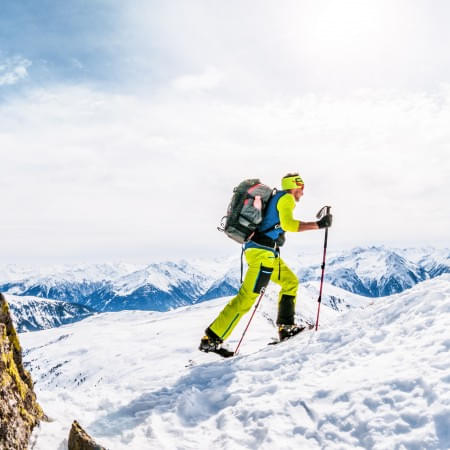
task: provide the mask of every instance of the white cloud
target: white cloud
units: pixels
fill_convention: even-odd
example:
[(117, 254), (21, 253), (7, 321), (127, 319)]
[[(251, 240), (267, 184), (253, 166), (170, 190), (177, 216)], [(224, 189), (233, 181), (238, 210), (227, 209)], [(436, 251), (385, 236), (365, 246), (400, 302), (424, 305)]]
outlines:
[[(0, 147), (2, 211), (0, 257), (5, 259), (74, 258), (104, 259), (108, 257), (141, 258), (238, 251), (235, 244), (217, 233), (216, 226), (224, 212), (233, 188), (242, 178), (258, 176), (274, 187), (285, 172), (299, 170), (306, 182), (306, 193), (297, 209), (297, 217), (311, 221), (321, 205), (332, 204), (335, 218), (329, 245), (351, 245), (368, 243), (423, 244), (449, 244), (448, 192), (450, 128), (450, 55), (448, 51), (450, 3), (440, 0), (359, 1), (286, 0), (281, 8), (277, 2), (230, 0), (226, 2), (149, 2), (119, 2), (111, 8), (113, 20), (92, 30), (80, 15), (76, 20), (78, 33), (61, 36), (61, 41), (72, 43), (62, 59), (57, 51), (58, 31), (42, 22), (42, 38), (28, 48), (35, 65), (36, 81), (46, 89), (28, 90), (0, 105)], [(8, 86), (26, 79), (31, 62), (18, 56), (0, 60), (0, 85)], [(312, 243), (321, 249), (323, 233), (306, 233), (290, 237), (289, 250)], [(70, 85), (70, 80), (81, 77), (97, 89)], [(61, 75), (63, 86), (50, 86)]]
[(223, 79), (223, 74), (214, 67), (207, 67), (205, 71), (199, 74), (193, 75), (192, 74), (181, 76), (177, 78), (172, 82), (173, 86), (176, 90), (185, 91), (196, 91), (211, 90), (219, 86)]
[[(450, 74), (450, 54), (446, 46), (450, 38), (450, 5), (444, 0), (426, 2), (422, 0), (379, 0), (375, 2), (360, 0), (344, 0), (337, 2), (326, 0), (285, 0), (282, 7), (276, 2), (230, 0), (226, 2), (141, 2), (138, 8), (125, 3), (118, 32), (126, 34), (126, 39), (120, 40), (124, 53), (147, 63), (147, 73), (157, 73), (164, 81), (180, 76), (188, 86), (201, 81), (196, 78), (209, 66), (226, 75), (217, 96), (264, 101), (282, 96), (286, 98), (311, 92), (339, 94), (352, 92), (355, 88), (388, 89), (393, 88), (400, 91), (430, 90), (436, 88), (436, 83), (448, 81)], [(141, 55), (150, 55), (142, 60)]]
[[(3, 258), (40, 258), (44, 255), (65, 260), (78, 256), (90, 259), (122, 258), (129, 259), (239, 251), (234, 244), (215, 230), (225, 210), (233, 188), (242, 178), (258, 176), (271, 185), (278, 185), (280, 177), (289, 171), (299, 170), (306, 182), (306, 193), (296, 212), (297, 217), (311, 221), (321, 205), (332, 204), (335, 216), (330, 245), (352, 245), (377, 242), (403, 244), (448, 243), (450, 222), (442, 206), (448, 204), (450, 89), (443, 87), (439, 94), (406, 94), (366, 91), (343, 97), (308, 95), (261, 105), (213, 101), (205, 97), (180, 98), (177, 90), (156, 98), (105, 94), (81, 87), (61, 88), (35, 92), (0, 106), (0, 146), (2, 170), (1, 182), (3, 214), (0, 226)], [(291, 248), (313, 242), (320, 248), (321, 232), (289, 237)]]
[(6, 58), (2, 61), (0, 61), (0, 86), (5, 85), (11, 85), (16, 83), (28, 76), (28, 69), (32, 63), (28, 60), (20, 56), (14, 56), (16, 57)]

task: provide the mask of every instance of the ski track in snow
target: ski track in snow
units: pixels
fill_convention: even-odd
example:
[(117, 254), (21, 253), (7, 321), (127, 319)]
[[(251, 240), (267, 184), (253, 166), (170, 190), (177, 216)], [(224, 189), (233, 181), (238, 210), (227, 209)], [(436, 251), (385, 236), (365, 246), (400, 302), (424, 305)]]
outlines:
[[(33, 434), (34, 450), (63, 449), (72, 419), (77, 419), (98, 442), (110, 449), (361, 449), (448, 449), (450, 445), (450, 337), (450, 275), (443, 275), (435, 279), (426, 281), (402, 293), (374, 301), (368, 299), (363, 309), (356, 308), (340, 313), (322, 306), (320, 332), (310, 331), (277, 346), (265, 346), (277, 332), (270, 319), (275, 317), (276, 289), (269, 289), (242, 345), (240, 356), (223, 360), (216, 355), (199, 353), (196, 349), (203, 330), (228, 300), (221, 299), (164, 313), (133, 311), (101, 314), (65, 327), (20, 335), (26, 361), (31, 368), (39, 400), (45, 411), (55, 422), (42, 424)], [(297, 309), (307, 320), (314, 320), (317, 304), (314, 294), (303, 287)], [(229, 346), (234, 348), (248, 319), (249, 313), (235, 331)]]

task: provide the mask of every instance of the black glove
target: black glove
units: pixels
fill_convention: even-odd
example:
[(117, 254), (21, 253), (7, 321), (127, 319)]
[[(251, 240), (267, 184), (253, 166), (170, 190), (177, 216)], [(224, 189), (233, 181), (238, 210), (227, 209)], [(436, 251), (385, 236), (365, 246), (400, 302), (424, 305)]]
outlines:
[(326, 215), (322, 217), (319, 221), (316, 222), (319, 228), (319, 229), (327, 227), (330, 227), (332, 224), (332, 215), (330, 214), (326, 214)]

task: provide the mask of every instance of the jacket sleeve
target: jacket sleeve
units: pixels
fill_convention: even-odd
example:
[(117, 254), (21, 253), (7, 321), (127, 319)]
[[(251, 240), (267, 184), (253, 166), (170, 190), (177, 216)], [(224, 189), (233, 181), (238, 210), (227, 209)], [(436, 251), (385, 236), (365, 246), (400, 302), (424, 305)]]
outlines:
[(299, 228), (300, 221), (293, 218), (293, 213), (295, 206), (295, 199), (289, 192), (280, 198), (277, 204), (277, 208), (279, 213), (280, 220), (280, 224), (281, 228), (285, 231), (293, 232), (297, 232)]

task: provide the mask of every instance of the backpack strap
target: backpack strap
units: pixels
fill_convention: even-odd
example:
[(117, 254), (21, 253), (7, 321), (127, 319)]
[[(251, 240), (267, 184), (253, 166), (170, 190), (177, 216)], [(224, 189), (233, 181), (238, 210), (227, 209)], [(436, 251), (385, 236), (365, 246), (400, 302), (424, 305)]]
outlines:
[[(265, 234), (274, 230), (280, 228), (281, 225), (280, 222), (278, 222), (273, 225), (267, 228), (260, 230), (258, 230), (258, 233), (263, 234)], [(273, 191), (273, 196), (277, 195), (280, 192), (281, 194), (278, 199), (277, 202), (288, 192), (278, 191), (276, 188)]]
[(266, 233), (274, 230), (280, 228), (281, 225), (280, 222), (279, 222), (274, 225), (266, 229), (262, 230), (258, 230), (259, 233), (264, 234)]
[(240, 262), (241, 263), (240, 270), (240, 282), (242, 285), (243, 279), (243, 263), (244, 247), (244, 243), (242, 246)]

